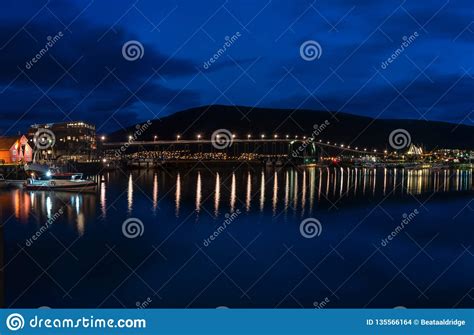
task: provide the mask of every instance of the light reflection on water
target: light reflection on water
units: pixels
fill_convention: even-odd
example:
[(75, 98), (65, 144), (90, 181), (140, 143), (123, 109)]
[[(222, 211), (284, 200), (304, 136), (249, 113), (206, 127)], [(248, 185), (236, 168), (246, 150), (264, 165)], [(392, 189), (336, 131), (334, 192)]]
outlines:
[[(96, 178), (99, 183), (97, 193), (78, 194), (63, 192), (46, 192), (15, 190), (0, 192), (0, 201), (5, 208), (10, 203), (12, 215), (20, 222), (31, 220), (41, 223), (52, 218), (62, 205), (66, 208), (64, 215), (68, 222), (76, 222), (79, 235), (84, 233), (88, 219), (92, 217), (107, 218), (108, 211), (120, 209), (116, 204), (120, 199), (119, 194), (126, 194), (126, 204), (129, 215), (133, 214), (137, 206), (150, 200), (153, 213), (159, 213), (163, 209), (157, 204), (164, 202), (172, 205), (175, 217), (186, 216), (194, 211), (198, 214), (206, 206), (206, 212), (217, 217), (226, 212), (233, 212), (239, 207), (245, 207), (246, 212), (257, 211), (273, 217), (291, 211), (305, 216), (313, 213), (318, 206), (326, 202), (330, 204), (353, 200), (378, 197), (404, 197), (443, 192), (473, 191), (472, 170), (415, 170), (393, 169), (343, 168), (310, 168), (302, 170), (290, 169), (268, 170), (238, 170), (233, 172), (229, 170), (207, 171), (179, 171), (172, 173), (160, 171), (131, 171), (124, 183), (123, 173), (110, 173)], [(183, 206), (190, 210), (182, 213)]]

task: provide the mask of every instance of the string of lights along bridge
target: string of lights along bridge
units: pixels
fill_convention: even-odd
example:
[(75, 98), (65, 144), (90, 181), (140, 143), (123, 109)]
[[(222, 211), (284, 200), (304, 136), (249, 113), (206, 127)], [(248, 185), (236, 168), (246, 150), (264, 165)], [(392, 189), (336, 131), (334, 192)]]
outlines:
[[(356, 146), (347, 145), (329, 141), (324, 141), (321, 139), (312, 139), (311, 137), (303, 136), (296, 136), (292, 137), (289, 135), (282, 137), (275, 135), (267, 137), (264, 133), (256, 137), (250, 134), (243, 138), (239, 138), (234, 134), (231, 139), (227, 139), (228, 142), (227, 147), (237, 144), (276, 144), (301, 145), (305, 143), (308, 145), (313, 144), (318, 146), (340, 150), (341, 151), (362, 154), (381, 155), (385, 155), (389, 153), (388, 150), (382, 150), (363, 148)], [(102, 145), (109, 148), (118, 147), (125, 145), (130, 146), (174, 146), (178, 144), (182, 145), (205, 144), (213, 144), (218, 139), (205, 138), (203, 135), (199, 134), (192, 138), (185, 138), (178, 134), (174, 140), (162, 140), (155, 136), (153, 140), (146, 141), (134, 140), (132, 136), (129, 136), (128, 141), (120, 142), (108, 142), (105, 136), (101, 136)]]

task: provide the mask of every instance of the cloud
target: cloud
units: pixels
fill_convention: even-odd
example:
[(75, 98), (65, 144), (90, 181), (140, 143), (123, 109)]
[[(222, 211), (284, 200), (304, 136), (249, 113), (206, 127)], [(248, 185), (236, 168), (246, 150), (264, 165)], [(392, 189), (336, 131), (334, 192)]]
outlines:
[[(88, 21), (79, 19), (74, 22), (74, 32), (70, 32), (57, 22), (48, 22), (43, 15), (40, 20), (29, 23), (26, 30), (21, 30), (22, 24), (21, 19), (5, 21), (0, 25), (0, 44), (4, 46), (0, 53), (0, 96), (3, 102), (0, 108), (0, 114), (4, 116), (0, 125), (4, 129), (14, 121), (23, 126), (39, 121), (48, 122), (75, 119), (81, 119), (98, 123), (110, 119), (115, 112), (122, 116), (115, 116), (127, 125), (145, 117), (155, 118), (162, 108), (179, 108), (183, 99), (191, 103), (199, 104), (200, 94), (193, 90), (167, 87), (167, 79), (185, 77), (196, 73), (196, 65), (193, 61), (169, 56), (161, 53), (155, 45), (145, 41), (141, 41), (144, 48), (143, 58), (133, 62), (125, 59), (121, 53), (124, 42), (140, 39), (119, 26), (107, 33), (108, 27), (95, 25)], [(35, 56), (37, 59), (36, 63), (30, 62)]]

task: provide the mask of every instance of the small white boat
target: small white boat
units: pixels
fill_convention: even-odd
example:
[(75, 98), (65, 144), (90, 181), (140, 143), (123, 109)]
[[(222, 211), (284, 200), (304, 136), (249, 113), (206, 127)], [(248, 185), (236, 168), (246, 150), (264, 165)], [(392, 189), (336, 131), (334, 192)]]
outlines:
[(28, 178), (24, 186), (25, 189), (30, 190), (36, 190), (59, 191), (75, 191), (79, 192), (95, 190), (97, 186), (96, 182), (88, 179), (84, 179), (82, 173), (65, 173), (63, 174), (57, 174), (51, 175), (51, 179), (42, 179)]

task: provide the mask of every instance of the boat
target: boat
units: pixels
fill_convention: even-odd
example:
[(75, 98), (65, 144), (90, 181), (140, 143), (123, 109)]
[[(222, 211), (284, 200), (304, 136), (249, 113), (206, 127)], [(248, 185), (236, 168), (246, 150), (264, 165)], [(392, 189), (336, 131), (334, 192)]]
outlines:
[(95, 181), (83, 178), (83, 173), (55, 173), (57, 174), (52, 174), (48, 177), (39, 179), (33, 178), (28, 178), (24, 186), (25, 189), (30, 190), (64, 191), (75, 191), (79, 192), (95, 190), (97, 188), (97, 184)]

